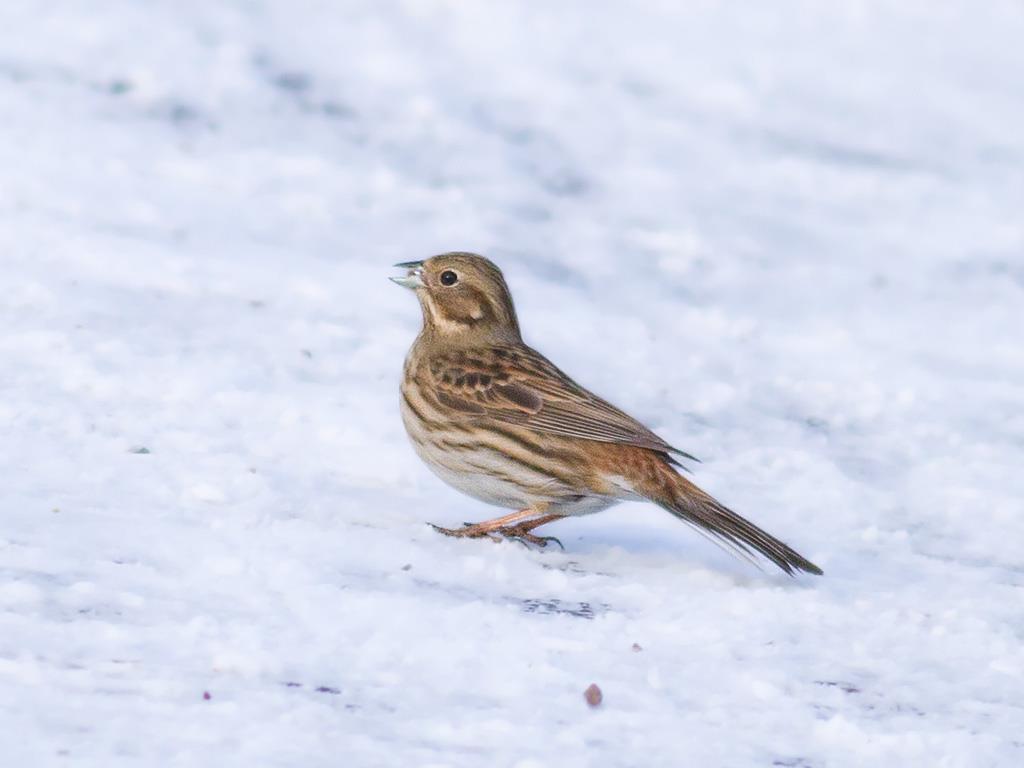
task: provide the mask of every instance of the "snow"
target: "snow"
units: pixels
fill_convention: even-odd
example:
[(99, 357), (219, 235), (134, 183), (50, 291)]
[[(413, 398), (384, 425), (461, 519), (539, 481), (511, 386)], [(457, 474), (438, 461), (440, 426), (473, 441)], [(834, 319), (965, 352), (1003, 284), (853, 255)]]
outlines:
[[(7, 1), (0, 8), (0, 360), (0, 751), (6, 765), (831, 766), (895, 765), (1010, 766), (1024, 761), (1024, 145), (1024, 11), (1018, 2), (674, 3), (235, 2)], [(696, 481), (825, 568), (825, 577), (793, 579), (731, 559), (653, 506), (633, 504), (552, 526), (566, 552), (442, 538), (425, 526), (481, 519), (496, 512), (446, 488), (414, 457), (397, 416), (397, 377), (420, 320), (413, 298), (387, 281), (392, 263), (455, 249), (484, 251), (505, 269), (527, 339), (581, 381), (701, 458)], [(604, 703), (589, 708), (582, 693), (596, 682)]]

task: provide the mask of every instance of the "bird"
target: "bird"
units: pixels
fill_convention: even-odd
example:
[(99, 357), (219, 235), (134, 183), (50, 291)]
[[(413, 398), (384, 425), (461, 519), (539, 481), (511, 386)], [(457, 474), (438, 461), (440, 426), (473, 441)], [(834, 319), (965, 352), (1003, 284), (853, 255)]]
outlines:
[(683, 476), (684, 461), (697, 459), (671, 445), (631, 416), (581, 386), (523, 340), (512, 297), (501, 270), (485, 256), (467, 252), (451, 252), (394, 265), (406, 272), (390, 280), (415, 292), (422, 311), (422, 328), (405, 359), (400, 390), (400, 408), (404, 427), (419, 458), (447, 484), (477, 500), (514, 511), (496, 518), (451, 529), (432, 524), (436, 531), (452, 537), (510, 539), (542, 547), (558, 539), (533, 533), (536, 528), (566, 517), (593, 514), (627, 500), (651, 501), (740, 557), (755, 561), (758, 554), (792, 577), (797, 571), (822, 576), (822, 570), (795, 550), (730, 509)]

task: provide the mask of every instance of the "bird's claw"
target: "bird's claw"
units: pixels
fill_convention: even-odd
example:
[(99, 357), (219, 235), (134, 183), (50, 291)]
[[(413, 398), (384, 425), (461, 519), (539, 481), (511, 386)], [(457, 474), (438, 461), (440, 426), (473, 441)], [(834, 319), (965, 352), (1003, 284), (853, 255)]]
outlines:
[(556, 536), (539, 536), (532, 533), (520, 526), (511, 526), (488, 530), (479, 529), (475, 524), (465, 523), (464, 527), (456, 529), (443, 527), (432, 523), (428, 523), (435, 531), (444, 535), (459, 538), (480, 538), (487, 537), (494, 541), (499, 541), (503, 539), (517, 541), (526, 546), (532, 545), (545, 549), (550, 541), (556, 543), (563, 552), (566, 548)]
[(460, 536), (460, 530), (447, 528), (431, 523), (427, 523), (432, 529), (439, 533), (450, 536)]
[(476, 527), (472, 524), (466, 523), (463, 528), (457, 529), (447, 528), (431, 523), (427, 524), (436, 531), (447, 536), (459, 538), (481, 538), (486, 537), (498, 542), (501, 538), (496, 536), (494, 531), (474, 529)]
[(499, 531), (504, 538), (517, 541), (527, 547), (531, 544), (540, 548), (546, 548), (549, 542), (555, 542), (563, 552), (566, 548), (557, 537), (551, 536), (539, 536), (528, 532), (511, 528), (509, 529), (499, 529)]

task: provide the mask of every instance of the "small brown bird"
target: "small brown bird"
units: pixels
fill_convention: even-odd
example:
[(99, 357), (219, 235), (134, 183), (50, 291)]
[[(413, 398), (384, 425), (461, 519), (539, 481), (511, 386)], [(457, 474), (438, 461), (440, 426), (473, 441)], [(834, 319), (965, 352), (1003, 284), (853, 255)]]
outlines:
[(794, 550), (715, 500), (676, 471), (681, 465), (673, 456), (695, 458), (671, 446), (634, 419), (577, 384), (523, 341), (510, 293), (500, 270), (489, 259), (470, 253), (454, 252), (396, 265), (408, 274), (391, 280), (416, 292), (423, 312), (423, 327), (406, 359), (401, 390), (401, 412), (406, 429), (420, 458), (446, 483), (479, 500), (516, 511), (501, 517), (454, 530), (433, 526), (446, 535), (462, 537), (509, 537), (543, 546), (551, 539), (531, 533), (538, 526), (568, 516), (595, 513), (623, 500), (650, 500), (743, 556), (757, 551), (791, 576), (795, 570), (821, 575), (821, 570)]

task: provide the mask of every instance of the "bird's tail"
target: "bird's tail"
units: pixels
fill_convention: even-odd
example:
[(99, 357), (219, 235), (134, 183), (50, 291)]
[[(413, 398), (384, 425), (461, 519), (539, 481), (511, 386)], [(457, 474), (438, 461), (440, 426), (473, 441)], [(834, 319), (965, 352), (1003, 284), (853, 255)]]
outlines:
[(657, 471), (658, 479), (644, 495), (677, 517), (711, 536), (734, 551), (747, 555), (756, 552), (770, 560), (789, 575), (793, 575), (795, 570), (822, 576), (822, 570), (790, 547), (723, 505), (665, 464), (661, 464)]

